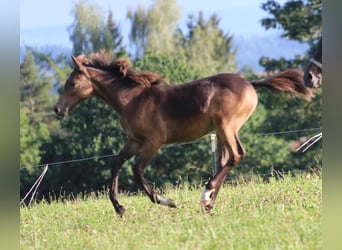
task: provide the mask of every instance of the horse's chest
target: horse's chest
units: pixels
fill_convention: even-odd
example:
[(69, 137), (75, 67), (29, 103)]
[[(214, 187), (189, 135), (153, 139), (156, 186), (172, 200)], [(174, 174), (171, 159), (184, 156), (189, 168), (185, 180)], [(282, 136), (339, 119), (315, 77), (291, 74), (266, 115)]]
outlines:
[(125, 119), (121, 119), (120, 122), (123, 129), (127, 137), (136, 141), (138, 141), (140, 136), (138, 136), (136, 131), (135, 128), (135, 124), (134, 126), (133, 122), (130, 122)]
[(152, 113), (154, 113), (153, 111), (147, 112), (141, 111), (139, 112), (135, 112), (132, 116), (128, 116), (121, 118), (120, 122), (123, 129), (126, 135), (130, 138), (134, 140), (139, 141), (145, 138), (147, 134), (153, 133), (153, 129), (158, 127), (158, 122), (156, 122), (158, 115)]

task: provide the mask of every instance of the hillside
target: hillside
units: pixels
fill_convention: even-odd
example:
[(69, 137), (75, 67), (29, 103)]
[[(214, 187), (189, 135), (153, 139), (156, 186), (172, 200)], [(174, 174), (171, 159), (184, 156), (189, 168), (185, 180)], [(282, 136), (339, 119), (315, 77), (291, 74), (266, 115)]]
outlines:
[[(288, 40), (281, 38), (279, 34), (271, 32), (267, 35), (234, 35), (234, 45), (237, 50), (236, 58), (238, 63), (238, 69), (245, 65), (251, 66), (257, 72), (262, 72), (263, 69), (258, 62), (261, 56), (265, 56), (273, 58), (285, 57), (286, 58), (292, 58), (297, 54), (303, 54), (309, 47), (305, 44), (301, 44), (297, 42)], [(57, 55), (61, 53), (67, 54), (71, 54), (71, 42), (69, 41), (68, 34), (63, 27), (58, 27), (24, 30), (21, 34), (20, 58), (23, 59), (25, 50), (25, 46), (33, 47), (47, 53), (52, 53), (52, 55)]]
[(261, 57), (264, 56), (276, 59), (282, 57), (289, 59), (294, 58), (298, 54), (302, 55), (308, 50), (308, 46), (295, 41), (291, 41), (281, 38), (276, 34), (272, 34), (268, 35), (255, 35), (250, 37), (242, 36), (234, 36), (234, 43), (237, 48), (237, 54), (236, 58), (238, 63), (239, 70), (243, 65), (251, 65), (256, 72), (262, 72), (263, 68), (259, 64), (258, 62)]

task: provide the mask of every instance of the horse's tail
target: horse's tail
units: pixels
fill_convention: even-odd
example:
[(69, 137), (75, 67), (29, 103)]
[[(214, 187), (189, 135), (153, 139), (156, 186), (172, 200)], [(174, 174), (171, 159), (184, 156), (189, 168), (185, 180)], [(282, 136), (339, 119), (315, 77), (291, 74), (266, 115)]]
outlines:
[(275, 90), (283, 92), (288, 92), (294, 95), (299, 96), (307, 100), (311, 100), (313, 96), (312, 90), (306, 87), (304, 83), (303, 75), (303, 71), (301, 69), (293, 68), (279, 73), (269, 78), (252, 81), (251, 83), (255, 88), (264, 87), (269, 88), (267, 89)]

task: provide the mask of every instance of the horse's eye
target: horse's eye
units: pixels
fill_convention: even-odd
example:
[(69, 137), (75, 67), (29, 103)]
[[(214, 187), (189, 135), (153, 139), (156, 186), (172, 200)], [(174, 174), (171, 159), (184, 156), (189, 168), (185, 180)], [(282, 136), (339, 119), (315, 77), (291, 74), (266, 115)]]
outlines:
[(76, 86), (75, 82), (71, 82), (70, 85), (71, 87), (75, 87)]

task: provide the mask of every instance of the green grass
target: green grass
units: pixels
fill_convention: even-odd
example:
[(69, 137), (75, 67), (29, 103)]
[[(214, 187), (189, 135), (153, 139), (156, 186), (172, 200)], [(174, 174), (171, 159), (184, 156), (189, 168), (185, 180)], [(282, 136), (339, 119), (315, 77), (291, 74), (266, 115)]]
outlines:
[(220, 190), (213, 213), (209, 215), (202, 214), (199, 203), (200, 196), (203, 190), (198, 188), (191, 189), (186, 186), (176, 189), (171, 187), (165, 191), (167, 197), (175, 199), (179, 208), (174, 209), (154, 204), (143, 194), (132, 196), (121, 194), (120, 201), (127, 209), (123, 218), (117, 217), (106, 194), (102, 194), (98, 197), (91, 195), (85, 198), (78, 197), (71, 201), (34, 204), (31, 208), (20, 207), (20, 249), (27, 249), (183, 249), (291, 249), (322, 249), (322, 176), (312, 175), (308, 176), (286, 177), (280, 181), (271, 179), (269, 183), (264, 183), (259, 179), (236, 185), (226, 185)]

